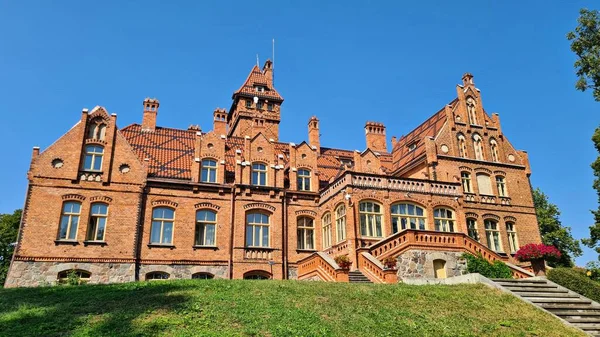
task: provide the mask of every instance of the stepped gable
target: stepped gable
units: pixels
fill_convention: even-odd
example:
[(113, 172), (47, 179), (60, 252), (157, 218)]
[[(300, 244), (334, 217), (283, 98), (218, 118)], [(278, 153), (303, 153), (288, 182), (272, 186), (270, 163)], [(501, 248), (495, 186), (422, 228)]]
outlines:
[[(263, 71), (261, 71), (259, 67), (255, 65), (252, 69), (246, 80), (242, 86), (236, 91), (234, 93), (232, 98), (235, 98), (236, 95), (240, 95), (250, 97), (257, 97), (265, 99), (271, 99), (276, 100), (282, 102), (283, 99), (273, 86), (272, 82)], [(260, 85), (265, 87), (264, 92), (257, 92), (255, 88), (256, 85)]]
[[(393, 153), (393, 168), (398, 169), (408, 164), (425, 153), (425, 142), (421, 140), (427, 137), (435, 137), (447, 120), (445, 109), (441, 109), (423, 123), (406, 135), (401, 137), (397, 144), (394, 146)], [(415, 142), (416, 148), (410, 150), (408, 146)]]

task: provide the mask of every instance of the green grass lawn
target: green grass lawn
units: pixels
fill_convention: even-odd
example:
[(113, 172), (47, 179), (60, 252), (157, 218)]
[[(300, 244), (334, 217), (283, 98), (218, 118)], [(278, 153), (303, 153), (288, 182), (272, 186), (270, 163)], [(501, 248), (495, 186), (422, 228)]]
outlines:
[(566, 327), (558, 320), (513, 297), (482, 285), (434, 286), (384, 285), (363, 285), (336, 283), (280, 281), (183, 280), (146, 282), (111, 285), (69, 286), (26, 289), (0, 289), (0, 336), (286, 336), (542, 336), (586, 336)]

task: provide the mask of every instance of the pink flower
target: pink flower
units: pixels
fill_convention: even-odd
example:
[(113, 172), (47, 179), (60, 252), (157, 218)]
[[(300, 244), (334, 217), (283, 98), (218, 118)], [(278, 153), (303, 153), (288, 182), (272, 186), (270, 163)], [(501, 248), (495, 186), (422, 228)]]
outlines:
[(526, 261), (530, 261), (539, 259), (550, 260), (558, 259), (562, 256), (560, 252), (555, 246), (542, 244), (536, 244), (532, 243), (526, 245), (522, 247), (516, 252), (515, 257), (518, 260), (523, 262)]

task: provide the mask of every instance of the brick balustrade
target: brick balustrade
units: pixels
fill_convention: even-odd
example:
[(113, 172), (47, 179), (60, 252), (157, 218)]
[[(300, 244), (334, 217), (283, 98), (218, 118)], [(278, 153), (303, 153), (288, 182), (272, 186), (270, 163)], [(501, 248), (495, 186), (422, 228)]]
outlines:
[(298, 279), (301, 280), (311, 279), (312, 277), (317, 276), (322, 280), (332, 282), (349, 282), (348, 274), (348, 270), (342, 270), (332, 258), (321, 252), (316, 252), (298, 263)]

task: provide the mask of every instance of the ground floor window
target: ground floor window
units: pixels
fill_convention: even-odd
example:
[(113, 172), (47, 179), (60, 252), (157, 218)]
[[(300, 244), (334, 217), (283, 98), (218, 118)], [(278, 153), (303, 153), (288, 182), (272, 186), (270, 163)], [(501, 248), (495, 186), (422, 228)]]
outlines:
[(203, 272), (199, 272), (192, 275), (192, 279), (212, 279), (215, 277), (212, 274)]
[(147, 273), (145, 279), (148, 280), (165, 280), (170, 278), (170, 274), (165, 272), (155, 271), (157, 272), (153, 272)]
[(91, 277), (91, 273), (87, 271), (83, 270), (77, 270), (71, 269), (73, 270), (66, 270), (59, 273), (57, 279), (60, 284), (83, 284), (88, 283)]
[(487, 218), (484, 222), (488, 247), (494, 251), (501, 252), (502, 248), (499, 229), (498, 228), (498, 223), (495, 221)]
[(262, 271), (252, 271), (245, 274), (244, 275), (244, 279), (251, 280), (266, 280), (271, 279), (271, 275), (269, 273)]

